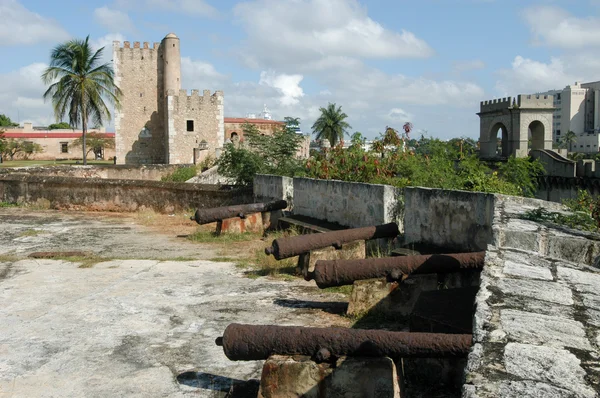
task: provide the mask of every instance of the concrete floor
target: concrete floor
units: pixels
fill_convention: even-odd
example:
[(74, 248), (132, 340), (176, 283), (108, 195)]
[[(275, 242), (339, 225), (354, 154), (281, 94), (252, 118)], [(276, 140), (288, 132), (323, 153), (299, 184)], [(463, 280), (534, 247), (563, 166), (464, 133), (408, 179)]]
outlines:
[[(161, 259), (192, 254), (214, 256), (210, 249), (170, 236), (158, 234), (124, 219), (105, 219), (97, 215), (53, 212), (30, 213), (19, 209), (0, 209), (0, 256), (0, 293), (0, 397), (222, 397), (232, 384), (260, 377), (262, 362), (231, 362), (214, 342), (229, 323), (324, 326), (342, 322), (339, 317), (311, 307), (314, 302), (339, 302), (340, 296), (318, 294), (312, 284), (303, 281), (285, 282), (266, 278), (248, 279), (230, 263), (218, 263), (200, 259), (192, 261), (170, 261)], [(93, 250), (121, 260), (113, 260), (97, 264), (91, 268), (79, 268), (77, 263), (55, 260), (38, 260), (24, 258), (29, 252), (42, 250)], [(23, 233), (33, 229), (43, 231), (39, 234)], [(6, 254), (15, 254), (24, 259), (12, 259)], [(157, 260), (136, 260), (136, 256)]]

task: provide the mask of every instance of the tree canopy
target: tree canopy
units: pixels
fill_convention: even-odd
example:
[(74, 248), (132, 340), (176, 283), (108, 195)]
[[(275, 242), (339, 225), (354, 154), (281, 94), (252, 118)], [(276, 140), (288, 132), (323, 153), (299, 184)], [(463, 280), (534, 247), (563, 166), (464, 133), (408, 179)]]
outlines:
[(48, 127), (49, 130), (64, 129), (70, 129), (72, 128), (69, 123), (63, 122), (58, 122), (60, 123), (50, 124)]
[(4, 114), (0, 114), (0, 127), (14, 127), (18, 126), (18, 123), (14, 123), (8, 116)]
[(330, 142), (331, 146), (335, 146), (338, 142), (342, 141), (345, 135), (349, 135), (349, 131), (352, 127), (344, 120), (348, 118), (348, 115), (343, 112), (341, 106), (338, 106), (334, 103), (329, 103), (326, 108), (321, 107), (320, 110), (321, 114), (312, 127), (313, 132), (318, 140), (326, 139)]
[(55, 116), (57, 121), (67, 117), (71, 126), (81, 125), (83, 134), (82, 139), (83, 163), (87, 164), (86, 156), (87, 152), (86, 139), (88, 124), (102, 125), (104, 121), (109, 121), (112, 116), (106, 102), (119, 106), (122, 94), (119, 88), (114, 84), (114, 71), (109, 63), (101, 64), (104, 47), (96, 51), (92, 49), (88, 36), (84, 40), (74, 39), (58, 45), (51, 52), (49, 66), (42, 75), (43, 83), (49, 85), (43, 99), (52, 101)]

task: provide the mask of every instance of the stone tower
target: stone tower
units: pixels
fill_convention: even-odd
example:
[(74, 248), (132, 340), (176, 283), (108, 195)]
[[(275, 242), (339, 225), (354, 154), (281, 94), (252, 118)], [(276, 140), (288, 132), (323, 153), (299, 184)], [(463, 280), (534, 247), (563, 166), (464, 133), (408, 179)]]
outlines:
[(206, 89), (200, 97), (198, 90), (193, 90), (189, 97), (186, 90), (181, 90), (181, 70), (180, 39), (171, 32), (160, 43), (154, 43), (151, 49), (147, 43), (134, 42), (133, 47), (126, 41), (121, 48), (120, 42), (113, 42), (113, 58), (116, 83), (124, 93), (121, 109), (116, 111), (115, 119), (117, 164), (189, 164), (200, 161), (222, 148), (224, 139), (223, 93), (218, 91), (211, 95)]

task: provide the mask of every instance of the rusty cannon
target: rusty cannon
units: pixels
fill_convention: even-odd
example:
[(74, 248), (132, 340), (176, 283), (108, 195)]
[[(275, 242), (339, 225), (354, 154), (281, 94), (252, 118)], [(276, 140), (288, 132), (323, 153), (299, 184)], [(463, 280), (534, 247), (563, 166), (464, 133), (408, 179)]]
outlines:
[(303, 355), (312, 357), (318, 362), (326, 362), (331, 357), (349, 356), (405, 358), (437, 358), (466, 357), (472, 344), (472, 334), (454, 334), (395, 332), (376, 330), (365, 330), (341, 328), (319, 328), (282, 326), (229, 324), (222, 337), (216, 338), (216, 344), (223, 347), (225, 355), (232, 361), (251, 360), (265, 360), (272, 355)]
[(278, 201), (263, 203), (256, 203), (250, 204), (229, 206), (206, 209), (197, 209), (194, 216), (190, 217), (190, 220), (195, 221), (200, 225), (214, 222), (230, 218), (237, 217), (243, 218), (248, 214), (272, 211), (285, 209), (288, 205), (286, 200), (280, 200)]
[(328, 261), (322, 260), (316, 261), (314, 272), (307, 273), (306, 280), (315, 280), (319, 288), (323, 288), (347, 285), (351, 285), (358, 280), (381, 278), (386, 278), (390, 281), (401, 281), (406, 275), (418, 274), (447, 273), (482, 268), (484, 264), (485, 252), (469, 253), (421, 255), (398, 257), (374, 258), (355, 260), (334, 260)]
[(395, 237), (400, 233), (396, 223), (383, 224), (383, 225), (335, 231), (295, 236), (286, 238), (275, 239), (270, 247), (265, 248), (265, 253), (268, 255), (272, 254), (278, 260), (292, 257), (314, 250), (332, 246), (337, 249), (341, 248), (343, 244), (359, 240), (366, 240), (384, 238)]

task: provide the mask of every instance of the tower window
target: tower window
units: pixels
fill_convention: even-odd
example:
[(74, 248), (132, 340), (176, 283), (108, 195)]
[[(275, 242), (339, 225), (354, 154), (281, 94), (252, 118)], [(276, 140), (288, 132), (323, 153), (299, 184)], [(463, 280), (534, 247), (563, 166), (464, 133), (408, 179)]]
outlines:
[(61, 153), (68, 153), (68, 143), (66, 142), (62, 142), (60, 143)]
[(186, 125), (188, 133), (189, 132), (193, 132), (194, 130), (194, 121), (192, 120), (187, 120)]

